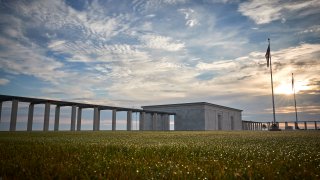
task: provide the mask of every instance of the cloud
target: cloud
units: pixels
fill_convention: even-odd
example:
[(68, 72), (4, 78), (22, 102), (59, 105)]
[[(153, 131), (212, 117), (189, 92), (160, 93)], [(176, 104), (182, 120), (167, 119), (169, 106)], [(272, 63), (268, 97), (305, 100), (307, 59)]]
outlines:
[(169, 6), (177, 5), (180, 4), (184, 4), (190, 0), (147, 0), (149, 1), (141, 0), (134, 0), (132, 3), (133, 10), (140, 13), (146, 13), (158, 10), (158, 9), (163, 8)]
[(9, 80), (4, 78), (0, 78), (0, 85), (5, 85), (9, 83), (10, 81)]
[(172, 38), (163, 36), (148, 34), (147, 35), (143, 35), (140, 39), (143, 44), (148, 48), (155, 49), (159, 49), (169, 51), (177, 51), (181, 50), (185, 47), (184, 43), (180, 43), (182, 42), (172, 40)]
[(185, 15), (185, 19), (186, 21), (185, 25), (189, 27), (193, 27), (200, 24), (197, 19), (196, 17), (196, 13), (193, 9), (189, 8), (187, 9), (179, 9), (178, 11), (184, 14)]
[(54, 83), (56, 78), (61, 78), (66, 77), (66, 73), (62, 71), (58, 70), (58, 69), (63, 67), (63, 64), (51, 58), (47, 57), (41, 47), (33, 44), (31, 46), (27, 47), (21, 44), (17, 44), (11, 40), (1, 37), (0, 38), (1, 45), (6, 45), (6, 51), (2, 51), (0, 58), (0, 68), (3, 70), (13, 74), (19, 74), (30, 75), (49, 82)]
[[(307, 106), (297, 106), (297, 113), (303, 113), (301, 112), (305, 113), (314, 114), (318, 114), (319, 110), (320, 110), (320, 106), (314, 106), (311, 105)], [(282, 114), (296, 113), (295, 112), (295, 107), (293, 105), (291, 106), (277, 107), (277, 113)], [(273, 109), (265, 109), (270, 113), (272, 113)]]
[(318, 13), (318, 10), (320, 6), (320, 2), (316, 0), (304, 1), (297, 1), (289, 2), (277, 0), (273, 1), (263, 0), (252, 0), (254, 1), (244, 2), (239, 5), (238, 11), (242, 13), (243, 15), (248, 17), (253, 20), (257, 24), (266, 24), (272, 22), (272, 21), (296, 18), (297, 16), (300, 17)]
[(300, 34), (306, 34), (311, 33), (320, 34), (320, 25), (314, 25), (310, 27), (303, 30), (297, 33)]

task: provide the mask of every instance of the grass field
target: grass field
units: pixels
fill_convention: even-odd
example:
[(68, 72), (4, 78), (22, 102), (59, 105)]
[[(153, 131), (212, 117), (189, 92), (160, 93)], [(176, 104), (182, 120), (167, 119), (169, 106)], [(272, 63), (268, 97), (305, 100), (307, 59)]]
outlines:
[(120, 131), (114, 132), (106, 131), (104, 132), (34, 132), (30, 133), (24, 132), (0, 132), (0, 178), (37, 179), (64, 179), (68, 178), (89, 179), (246, 179), (250, 178), (259, 179), (320, 179), (320, 132), (312, 131), (268, 132), (198, 132), (132, 132)]

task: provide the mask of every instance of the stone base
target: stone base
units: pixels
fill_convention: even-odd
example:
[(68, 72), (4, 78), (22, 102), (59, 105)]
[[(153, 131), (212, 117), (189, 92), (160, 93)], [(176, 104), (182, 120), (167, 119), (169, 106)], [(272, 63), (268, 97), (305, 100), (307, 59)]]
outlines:
[(269, 130), (270, 131), (281, 131), (281, 129), (276, 125), (278, 124), (272, 124)]

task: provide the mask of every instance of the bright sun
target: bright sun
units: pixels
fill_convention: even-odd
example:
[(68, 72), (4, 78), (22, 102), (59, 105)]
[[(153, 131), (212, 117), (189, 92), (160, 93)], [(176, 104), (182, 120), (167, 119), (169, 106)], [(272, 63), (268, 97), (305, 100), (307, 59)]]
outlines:
[[(288, 83), (282, 83), (276, 87), (275, 88), (275, 93), (278, 94), (282, 94), (289, 95), (293, 94), (293, 91), (291, 83), (290, 84)], [(295, 92), (297, 93), (302, 90), (306, 90), (310, 89), (307, 85), (307, 83), (305, 82), (299, 82), (295, 83)]]
[[(281, 84), (275, 88), (275, 93), (278, 94), (283, 94), (288, 95), (293, 94), (293, 92), (291, 84)], [(297, 94), (297, 91), (296, 92)]]

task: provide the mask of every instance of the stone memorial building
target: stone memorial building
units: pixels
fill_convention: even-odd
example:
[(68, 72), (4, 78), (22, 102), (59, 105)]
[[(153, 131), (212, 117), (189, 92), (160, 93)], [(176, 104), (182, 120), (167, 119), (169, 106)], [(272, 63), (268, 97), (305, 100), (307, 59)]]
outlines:
[[(143, 110), (162, 111), (164, 112), (175, 113), (174, 126), (174, 130), (242, 130), (242, 110), (237, 109), (218, 105), (205, 102), (198, 102), (194, 103), (170, 104), (165, 105), (161, 105), (143, 106)], [(146, 120), (152, 117), (146, 117), (144, 130), (152, 130), (151, 120)], [(157, 122), (157, 126), (161, 126), (160, 122)]]

